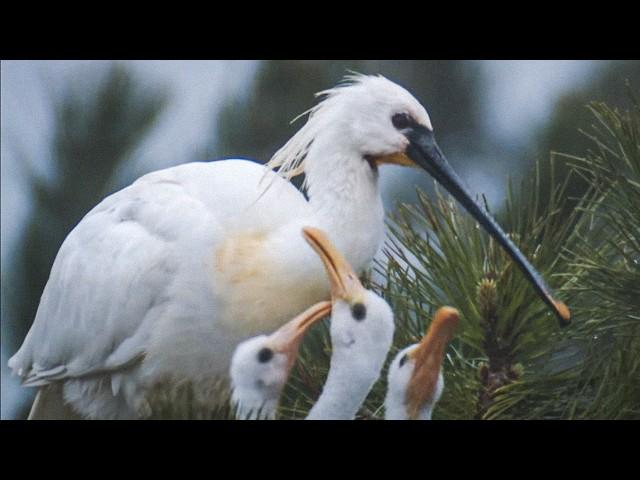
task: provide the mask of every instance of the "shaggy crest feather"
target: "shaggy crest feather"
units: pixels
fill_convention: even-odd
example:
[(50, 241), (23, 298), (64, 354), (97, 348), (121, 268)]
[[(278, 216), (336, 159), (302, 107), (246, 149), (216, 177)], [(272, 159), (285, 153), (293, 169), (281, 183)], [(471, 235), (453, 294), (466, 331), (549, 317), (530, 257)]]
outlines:
[[(275, 153), (266, 165), (270, 169), (277, 169), (277, 174), (284, 178), (289, 180), (303, 173), (305, 169), (305, 160), (316, 137), (326, 126), (331, 119), (331, 115), (325, 115), (335, 108), (342, 96), (354, 87), (365, 85), (370, 82), (378, 80), (389, 81), (381, 75), (366, 75), (354, 72), (352, 74), (344, 76), (342, 80), (333, 88), (321, 91), (315, 94), (315, 98), (322, 98), (319, 103), (296, 117), (290, 122), (293, 123), (308, 114), (308, 121), (288, 142)], [(302, 187), (304, 191), (307, 186), (306, 178)], [(267, 188), (274, 182), (275, 176)]]

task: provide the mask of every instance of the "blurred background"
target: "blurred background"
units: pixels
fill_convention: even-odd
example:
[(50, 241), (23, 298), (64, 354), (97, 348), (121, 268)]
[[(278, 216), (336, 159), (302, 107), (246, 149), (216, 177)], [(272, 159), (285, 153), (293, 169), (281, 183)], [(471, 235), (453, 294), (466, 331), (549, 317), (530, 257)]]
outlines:
[[(335, 85), (348, 70), (382, 74), (410, 90), (426, 106), (442, 149), (474, 193), (486, 195), (492, 210), (499, 209), (505, 195), (506, 178), (511, 177), (515, 183), (531, 173), (534, 162), (555, 152), (583, 155), (590, 144), (578, 129), (588, 127), (592, 120), (585, 106), (591, 100), (604, 100), (612, 106), (626, 107), (625, 80), (640, 86), (640, 61), (285, 61), (1, 61), (1, 419), (26, 418), (33, 392), (22, 387), (9, 372), (6, 361), (19, 347), (33, 319), (55, 255), (68, 232), (101, 199), (148, 172), (187, 162), (228, 158), (248, 158), (264, 163), (305, 121), (289, 124), (291, 120), (314, 104), (314, 93)], [(398, 201), (413, 201), (416, 185), (429, 190), (432, 181), (420, 172), (387, 166), (380, 174), (384, 200), (390, 212)], [(577, 197), (584, 188), (578, 178), (570, 186), (570, 194)]]

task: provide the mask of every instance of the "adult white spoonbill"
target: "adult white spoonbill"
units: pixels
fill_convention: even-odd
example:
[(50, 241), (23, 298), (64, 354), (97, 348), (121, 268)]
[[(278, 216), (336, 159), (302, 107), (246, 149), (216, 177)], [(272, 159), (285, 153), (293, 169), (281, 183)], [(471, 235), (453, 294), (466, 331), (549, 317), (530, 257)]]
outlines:
[(447, 344), (451, 339), (459, 320), (459, 314), (456, 309), (449, 307), (442, 307), (437, 310), (426, 334), (419, 344), (410, 345), (399, 352), (390, 365), (387, 377), (387, 392), (385, 400), (385, 418), (391, 420), (408, 420), (413, 419), (430, 420), (434, 406), (440, 399), (444, 386), (444, 381), (442, 373), (442, 364)]
[(259, 164), (238, 160), (186, 164), (145, 175), (126, 188), (108, 197), (89, 212), (67, 237), (57, 254), (32, 327), (19, 351), (8, 362), (26, 386), (41, 387), (32, 410), (32, 418), (50, 418), (65, 403), (82, 416), (92, 418), (141, 418), (150, 414), (147, 392), (158, 384), (169, 385), (176, 379), (190, 381), (208, 393), (216, 375), (226, 375), (233, 350), (242, 339), (276, 329), (308, 306), (327, 298), (328, 286), (320, 261), (298, 235), (303, 225), (322, 227), (358, 273), (368, 265), (383, 241), (383, 209), (378, 186), (378, 167), (386, 163), (421, 166), (446, 188), (509, 253), (560, 319), (568, 321), (569, 311), (554, 298), (542, 279), (490, 216), (472, 199), (436, 144), (428, 113), (407, 90), (379, 76), (354, 76), (344, 85), (322, 93), (326, 98), (311, 110), (308, 121), (268, 162), (286, 178), (305, 172), (309, 201), (290, 183)]
[[(323, 261), (331, 284), (332, 308), (330, 331), (332, 350), (329, 373), (321, 394), (307, 416), (311, 420), (354, 420), (359, 408), (379, 376), (393, 339), (394, 326), (392, 310), (385, 300), (362, 286), (356, 273), (321, 230), (307, 227), (302, 233)], [(239, 418), (256, 418), (257, 407), (262, 407), (261, 418), (273, 418), (283, 388), (290, 372), (290, 365), (285, 358), (277, 358), (272, 354), (261, 355), (271, 342), (268, 336), (259, 336), (245, 341), (238, 346), (233, 356), (230, 373), (234, 400), (239, 406)]]

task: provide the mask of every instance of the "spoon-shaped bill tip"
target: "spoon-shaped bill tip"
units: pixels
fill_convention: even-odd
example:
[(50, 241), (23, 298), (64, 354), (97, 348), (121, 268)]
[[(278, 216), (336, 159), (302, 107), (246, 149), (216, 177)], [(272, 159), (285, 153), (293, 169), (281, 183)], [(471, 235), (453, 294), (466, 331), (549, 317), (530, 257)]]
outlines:
[(560, 326), (564, 327), (570, 324), (571, 318), (571, 314), (569, 308), (562, 301), (551, 298), (551, 301), (556, 311), (556, 313), (560, 321)]
[(431, 328), (438, 330), (446, 331), (447, 334), (451, 336), (456, 328), (460, 318), (460, 314), (458, 310), (452, 307), (445, 306), (439, 308), (435, 313)]

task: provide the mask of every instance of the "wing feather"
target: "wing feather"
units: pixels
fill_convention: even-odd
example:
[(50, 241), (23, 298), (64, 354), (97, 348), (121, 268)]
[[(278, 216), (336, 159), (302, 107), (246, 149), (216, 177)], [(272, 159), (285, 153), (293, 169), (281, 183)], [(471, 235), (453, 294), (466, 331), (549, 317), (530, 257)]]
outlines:
[[(23, 380), (24, 385), (41, 386), (66, 378), (75, 378), (102, 372), (115, 372), (131, 366), (143, 358), (157, 318), (167, 304), (178, 301), (167, 294), (173, 278), (184, 264), (184, 255), (194, 255), (194, 249), (211, 247), (229, 229), (252, 227), (274, 228), (283, 223), (293, 214), (302, 214), (308, 206), (303, 196), (289, 183), (278, 177), (263, 197), (264, 167), (247, 161), (234, 160), (208, 163), (192, 163), (152, 173), (140, 178), (130, 186), (106, 198), (85, 216), (65, 240), (56, 257), (33, 324), (21, 348), (9, 361), (9, 365)], [(120, 390), (120, 380), (115, 379), (111, 389)], [(274, 203), (286, 204), (288, 209), (272, 208)]]

